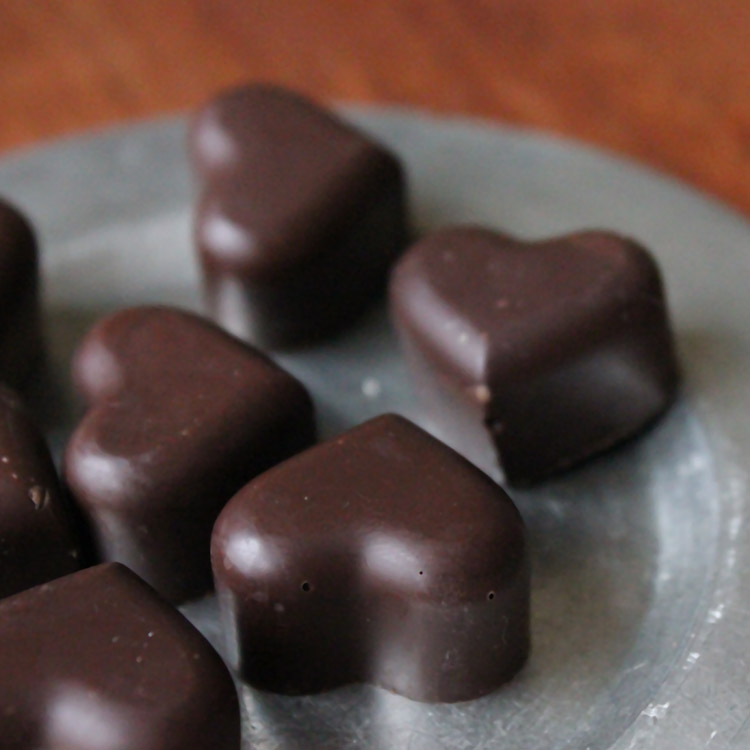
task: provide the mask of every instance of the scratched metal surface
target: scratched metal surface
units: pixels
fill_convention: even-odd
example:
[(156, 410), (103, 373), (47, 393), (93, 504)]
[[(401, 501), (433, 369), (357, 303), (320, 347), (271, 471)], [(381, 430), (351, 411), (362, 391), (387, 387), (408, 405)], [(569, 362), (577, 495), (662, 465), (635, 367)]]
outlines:
[[(437, 119), (405, 111), (349, 109), (349, 116), (401, 153), (409, 168), (415, 217), (421, 229), (456, 221), (479, 221), (523, 235), (538, 236), (594, 225), (631, 233), (653, 248), (664, 270), (687, 380), (677, 407), (651, 433), (586, 468), (532, 491), (513, 493), (527, 521), (533, 550), (533, 653), (527, 668), (509, 686), (482, 700), (456, 705), (421, 705), (369, 687), (349, 687), (316, 697), (286, 698), (242, 689), (247, 748), (288, 750), (304, 748), (570, 750), (647, 748), (672, 749), (750, 747), (750, 672), (747, 667), (750, 595), (747, 462), (750, 455), (750, 294), (750, 226), (735, 214), (688, 188), (636, 166), (574, 144), (463, 120)], [(40, 227), (44, 243), (46, 311), (54, 368), (39, 397), (55, 445), (61, 445), (77, 412), (67, 384), (67, 361), (77, 340), (97, 316), (125, 304), (156, 301), (200, 308), (189, 234), (190, 181), (183, 152), (184, 122), (170, 119), (74, 139), (29, 152), (10, 155), (0, 162), (0, 190), (26, 208)], [(374, 312), (348, 335), (330, 344), (279, 358), (311, 387), (320, 408), (324, 432), (330, 434), (386, 409), (403, 412), (429, 426), (418, 411), (382, 309)], [(185, 611), (220, 645), (211, 601), (188, 606)]]

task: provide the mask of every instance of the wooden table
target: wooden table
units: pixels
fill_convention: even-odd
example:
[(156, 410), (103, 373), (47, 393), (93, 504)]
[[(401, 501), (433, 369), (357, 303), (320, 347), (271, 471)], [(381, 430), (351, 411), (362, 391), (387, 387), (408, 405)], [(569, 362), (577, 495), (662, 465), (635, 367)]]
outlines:
[(739, 0), (0, 0), (0, 150), (114, 121), (194, 107), (220, 87), (258, 77), (281, 82), (320, 98), (390, 102), (493, 118), (557, 132), (623, 152), (678, 175), (750, 212), (750, 2)]

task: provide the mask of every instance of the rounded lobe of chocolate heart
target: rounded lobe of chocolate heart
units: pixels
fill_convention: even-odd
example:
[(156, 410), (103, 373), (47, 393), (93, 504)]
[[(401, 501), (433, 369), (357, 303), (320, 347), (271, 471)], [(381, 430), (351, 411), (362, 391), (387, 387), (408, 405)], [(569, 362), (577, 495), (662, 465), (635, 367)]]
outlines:
[(525, 243), (475, 226), (444, 229), (416, 243), (398, 265), (391, 282), (392, 313), (430, 409), (443, 426), (451, 444), (473, 454), (485, 440), (484, 427), (488, 428), (509, 482), (528, 483), (599, 452), (640, 430), (662, 412), (674, 398), (678, 379), (676, 361), (661, 279), (657, 266), (646, 250), (631, 240), (606, 232), (583, 232), (541, 242)]
[(260, 353), (194, 315), (168, 308), (148, 307), (120, 311), (97, 324), (78, 349), (74, 362), (74, 380), (91, 405), (67, 446), (64, 463), (65, 479), (90, 525), (97, 550), (103, 559), (124, 562), (170, 600), (183, 602), (211, 588), (209, 546), (212, 524), (224, 504), (243, 484), (262, 471), (309, 445), (314, 439), (314, 420), (311, 399), (302, 385)]
[(81, 567), (81, 552), (72, 511), (63, 495), (48, 447), (19, 397), (8, 388), (0, 385), (0, 599), (77, 570)]
[(4, 750), (50, 749), (83, 750), (240, 750), (239, 704), (231, 676), (216, 652), (182, 615), (159, 598), (154, 591), (123, 566), (111, 563), (90, 568), (0, 601), (0, 734)]
[(418, 700), (450, 702), (474, 698), (496, 689), (523, 665), (529, 648), (529, 575), (522, 519), (504, 491), (465, 459), (403, 418), (385, 414), (294, 457), (252, 481), (231, 500), (217, 520), (212, 541), (212, 562), (230, 653), (242, 678), (261, 688), (288, 693), (315, 692), (351, 682), (369, 682)]
[(400, 164), (390, 152), (307, 99), (274, 86), (255, 85), (231, 90), (208, 103), (196, 116), (191, 131), (191, 154), (205, 186), (195, 220), (195, 237), (204, 271), (209, 305), (214, 317), (232, 332), (245, 338), (272, 344), (289, 344), (321, 337), (345, 325), (381, 292), (388, 268), (407, 242), (403, 177)]
[(14, 388), (21, 389), (40, 365), (43, 352), (42, 331), (38, 287), (38, 271), (37, 242), (31, 225), (17, 209), (7, 202), (0, 200), (0, 380)]

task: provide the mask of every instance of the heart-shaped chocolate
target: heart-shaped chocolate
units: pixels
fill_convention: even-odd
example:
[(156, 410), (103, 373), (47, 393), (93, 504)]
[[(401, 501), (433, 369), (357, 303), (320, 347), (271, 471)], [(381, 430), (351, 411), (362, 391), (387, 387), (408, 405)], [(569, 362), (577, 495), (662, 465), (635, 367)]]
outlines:
[(31, 226), (18, 210), (0, 199), (0, 380), (15, 388), (22, 388), (36, 368), (40, 365), (43, 351), (38, 289), (38, 272), (37, 243)]
[(275, 86), (257, 85), (233, 89), (209, 102), (196, 116), (191, 132), (191, 152), (198, 172), (204, 183), (204, 194), (197, 213), (195, 228), (210, 309), (215, 320), (240, 337), (268, 344), (292, 344), (320, 338), (347, 324), (382, 292), (390, 264), (402, 250), (407, 238), (403, 178), (400, 164), (388, 150), (305, 98)]
[(253, 476), (309, 445), (315, 439), (312, 403), (304, 387), (267, 357), (195, 315), (168, 308), (144, 307), (120, 311), (98, 323), (80, 346), (74, 361), (74, 379), (91, 406), (72, 436), (64, 458), (64, 477), (91, 527), (95, 545), (102, 559), (124, 562), (171, 601), (181, 601), (203, 593), (211, 586), (209, 551), (213, 521), (229, 498)]
[(184, 618), (125, 567), (107, 563), (62, 578), (0, 602), (0, 740), (3, 750), (186, 750), (240, 750), (240, 728), (238, 700), (230, 674), (212, 647)]
[(315, 692), (351, 682), (369, 682), (418, 700), (451, 702), (474, 698), (497, 688), (523, 665), (529, 648), (529, 579), (523, 523), (514, 505), (502, 489), (461, 456), (403, 418), (385, 414), (304, 452), (253, 480), (230, 501), (217, 520), (212, 541), (212, 562), (231, 658), (243, 679), (262, 688), (288, 693)]
[(391, 281), (391, 310), (421, 391), (442, 433), (453, 446), (472, 456), (480, 454), (488, 432), (509, 482), (530, 483), (600, 452), (638, 432), (671, 404), (679, 379), (660, 273), (653, 259), (642, 246), (612, 233), (590, 231), (530, 244), (477, 227), (460, 227), (441, 230), (417, 242), (398, 264)]
[(64, 498), (49, 450), (44, 439), (17, 395), (5, 387), (0, 386), (0, 599), (80, 569), (81, 554), (71, 510)]

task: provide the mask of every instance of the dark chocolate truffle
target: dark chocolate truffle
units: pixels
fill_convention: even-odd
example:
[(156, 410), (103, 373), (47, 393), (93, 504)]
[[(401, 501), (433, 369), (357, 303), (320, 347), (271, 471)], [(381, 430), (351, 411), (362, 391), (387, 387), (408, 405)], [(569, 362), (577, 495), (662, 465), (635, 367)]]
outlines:
[(48, 447), (18, 396), (4, 386), (0, 386), (0, 598), (15, 594), (23, 590), (79, 570), (81, 553), (70, 508), (64, 499)]
[(417, 242), (397, 265), (391, 283), (392, 312), (421, 391), (441, 433), (449, 443), (472, 457), (490, 437), (509, 483), (528, 484), (600, 452), (637, 433), (666, 409), (675, 396), (678, 373), (659, 268), (647, 251), (634, 241), (606, 232), (585, 232), (528, 244), (481, 228), (464, 227), (441, 230)]
[(321, 338), (345, 326), (382, 292), (389, 266), (403, 248), (407, 238), (403, 174), (399, 162), (389, 151), (326, 111), (298, 95), (273, 86), (255, 85), (231, 90), (208, 103), (195, 117), (191, 133), (191, 151), (199, 175), (204, 181), (203, 197), (196, 217), (196, 234), (210, 313), (221, 324), (240, 337), (268, 345), (289, 345)]
[(25, 385), (42, 360), (43, 351), (39, 294), (37, 244), (32, 228), (19, 211), (0, 199), (0, 381), (19, 389)]
[(449, 702), (472, 699), (495, 689), (522, 667), (529, 649), (529, 579), (523, 523), (514, 505), (502, 489), (465, 459), (403, 418), (386, 414), (294, 457), (252, 481), (233, 498), (218, 518), (212, 542), (212, 562), (231, 658), (243, 679), (261, 688), (287, 693), (315, 692), (351, 682), (370, 682), (416, 700)]
[(198, 316), (167, 308), (145, 307), (121, 311), (101, 321), (88, 335), (74, 357), (74, 378), (91, 406), (69, 441), (64, 462), (65, 479), (91, 527), (95, 546), (102, 559), (124, 562), (171, 601), (184, 601), (211, 588), (210, 537), (215, 517), (232, 495), (252, 477), (307, 446), (315, 439), (312, 403), (303, 385), (264, 356)]
[(4, 750), (191, 750), (240, 750), (240, 730), (238, 699), (230, 674), (214, 650), (184, 618), (125, 567), (106, 563), (45, 584), (0, 602), (0, 743)]

